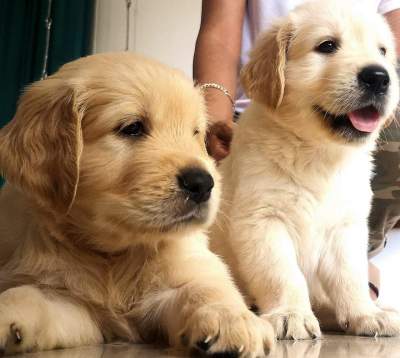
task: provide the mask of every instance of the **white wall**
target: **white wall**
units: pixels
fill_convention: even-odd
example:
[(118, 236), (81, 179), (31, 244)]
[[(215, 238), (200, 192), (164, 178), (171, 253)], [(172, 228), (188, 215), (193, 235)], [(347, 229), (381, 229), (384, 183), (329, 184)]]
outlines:
[[(201, 10), (201, 0), (133, 0), (130, 12), (130, 36), (129, 46), (130, 50), (158, 59), (162, 62), (181, 69), (190, 76), (192, 75), (192, 61), (195, 42), (200, 22)], [(120, 51), (125, 49), (126, 23), (126, 0), (97, 0), (94, 46), (95, 53), (99, 52)]]

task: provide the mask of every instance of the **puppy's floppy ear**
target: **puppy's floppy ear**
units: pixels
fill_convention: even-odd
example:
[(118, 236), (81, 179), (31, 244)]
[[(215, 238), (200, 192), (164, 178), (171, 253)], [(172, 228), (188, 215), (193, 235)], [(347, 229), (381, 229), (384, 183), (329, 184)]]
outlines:
[(252, 99), (265, 104), (269, 107), (275, 109), (279, 106), (283, 98), (285, 87), (285, 70), (287, 51), (292, 33), (292, 23), (288, 21), (275, 24), (271, 29), (259, 38), (250, 53), (250, 60), (243, 68), (241, 72), (241, 82), (247, 96)]
[(83, 149), (81, 128), (82, 112), (78, 107), (76, 91), (62, 79), (50, 76), (48, 79), (38, 82), (30, 86), (21, 97), (16, 114), (12, 121), (0, 131), (0, 168), (7, 181), (11, 182), (41, 205), (48, 206), (63, 214), (68, 211), (74, 200), (79, 179), (79, 160)]

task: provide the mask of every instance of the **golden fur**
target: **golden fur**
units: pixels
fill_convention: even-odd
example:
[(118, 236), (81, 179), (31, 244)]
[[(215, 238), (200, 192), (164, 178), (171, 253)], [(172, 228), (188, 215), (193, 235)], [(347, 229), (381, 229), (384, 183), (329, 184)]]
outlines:
[[(333, 312), (341, 329), (353, 334), (391, 336), (400, 334), (400, 317), (396, 312), (382, 311), (369, 298), (367, 262), (368, 231), (367, 222), (372, 194), (369, 181), (372, 173), (371, 155), (380, 129), (393, 114), (399, 98), (398, 80), (395, 69), (396, 59), (393, 38), (388, 25), (383, 18), (365, 4), (358, 8), (350, 2), (325, 0), (307, 2), (280, 21), (258, 40), (242, 73), (243, 86), (253, 102), (241, 116), (233, 141), (230, 155), (222, 164), (223, 189), (221, 213), (213, 229), (211, 247), (227, 261), (248, 301), (257, 305), (262, 315), (273, 323), (278, 338), (305, 339), (320, 336), (320, 328), (315, 312), (326, 306)], [(358, 79), (360, 71), (371, 65), (379, 66), (388, 72), (390, 83), (384, 96), (370, 100)], [(345, 115), (372, 103), (379, 108), (379, 124), (371, 133), (361, 133), (352, 128)], [(321, 43), (334, 40), (337, 46), (331, 54), (316, 51)], [(336, 116), (324, 116), (316, 110), (318, 105)]]
[[(171, 346), (202, 349), (208, 354), (229, 351), (236, 351), (253, 356), (262, 355), (271, 345), (271, 327), (249, 311), (220, 259), (209, 251), (205, 231), (213, 220), (218, 207), (219, 185), (213, 162), (207, 155), (204, 143), (206, 120), (204, 104), (200, 91), (180, 73), (155, 62), (127, 53), (90, 56), (65, 65), (54, 75), (29, 87), (22, 96), (15, 117), (0, 133), (0, 167), (8, 182), (0, 195), (0, 348), (12, 353), (107, 342), (114, 339), (149, 342), (166, 340)], [(215, 182), (210, 200), (188, 212), (188, 200), (179, 188), (176, 175), (186, 167), (201, 169), (211, 174)], [(135, 122), (141, 122), (144, 134), (138, 138), (124, 135), (123, 129)]]

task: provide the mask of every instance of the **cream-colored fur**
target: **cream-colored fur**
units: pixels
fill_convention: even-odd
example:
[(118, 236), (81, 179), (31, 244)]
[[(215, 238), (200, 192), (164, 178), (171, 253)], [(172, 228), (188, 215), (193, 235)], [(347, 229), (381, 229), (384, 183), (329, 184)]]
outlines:
[[(368, 288), (367, 257), (368, 231), (367, 222), (371, 200), (370, 178), (373, 166), (371, 156), (379, 130), (392, 114), (398, 101), (398, 81), (395, 69), (395, 51), (391, 32), (383, 18), (370, 9), (353, 8), (350, 2), (332, 1), (316, 1), (304, 4), (278, 23), (258, 41), (242, 74), (243, 85), (253, 102), (241, 117), (232, 144), (231, 155), (222, 163), (223, 191), (221, 212), (212, 232), (212, 249), (226, 259), (249, 302), (258, 306), (261, 314), (272, 322), (278, 338), (303, 339), (320, 336), (320, 326), (314, 312), (327, 307), (332, 309), (341, 328), (352, 334), (388, 336), (398, 335), (400, 331), (400, 316), (395, 312), (383, 311), (370, 300)], [(334, 130), (328, 120), (315, 110), (316, 104), (337, 115), (356, 110), (363, 94), (357, 81), (357, 75), (366, 65), (380, 65), (388, 71), (391, 82), (382, 107), (379, 127), (369, 135), (353, 138), (351, 132)], [(316, 52), (315, 48), (324, 41), (333, 39), (338, 43), (337, 51), (329, 54)]]
[[(219, 180), (212, 161), (207, 154), (204, 143), (206, 120), (203, 100), (200, 91), (180, 73), (155, 62), (127, 53), (90, 56), (65, 65), (54, 75), (29, 87), (22, 96), (15, 118), (0, 132), (0, 167), (8, 182), (0, 195), (0, 349), (12, 353), (100, 343), (118, 339), (140, 342), (165, 341), (174, 347), (204, 350), (207, 354), (233, 352), (258, 357), (271, 347), (273, 334), (269, 325), (249, 311), (222, 261), (208, 250), (206, 231), (217, 211), (219, 194)], [(179, 186), (177, 176), (187, 167), (201, 169), (211, 174), (215, 183), (210, 199), (200, 204), (193, 204)], [(143, 123), (142, 134), (127, 136), (122, 129), (136, 122)]]

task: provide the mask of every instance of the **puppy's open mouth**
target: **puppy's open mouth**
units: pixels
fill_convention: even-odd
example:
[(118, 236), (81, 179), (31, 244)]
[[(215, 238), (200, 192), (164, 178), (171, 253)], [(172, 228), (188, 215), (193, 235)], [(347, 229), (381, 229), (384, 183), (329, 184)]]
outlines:
[(337, 130), (348, 131), (357, 132), (358, 136), (365, 136), (371, 133), (377, 129), (379, 125), (381, 117), (381, 114), (377, 108), (373, 105), (369, 105), (352, 111), (345, 114), (337, 115), (331, 113), (325, 110), (319, 106), (314, 106), (314, 108), (323, 118), (325, 120), (329, 121), (332, 129)]

